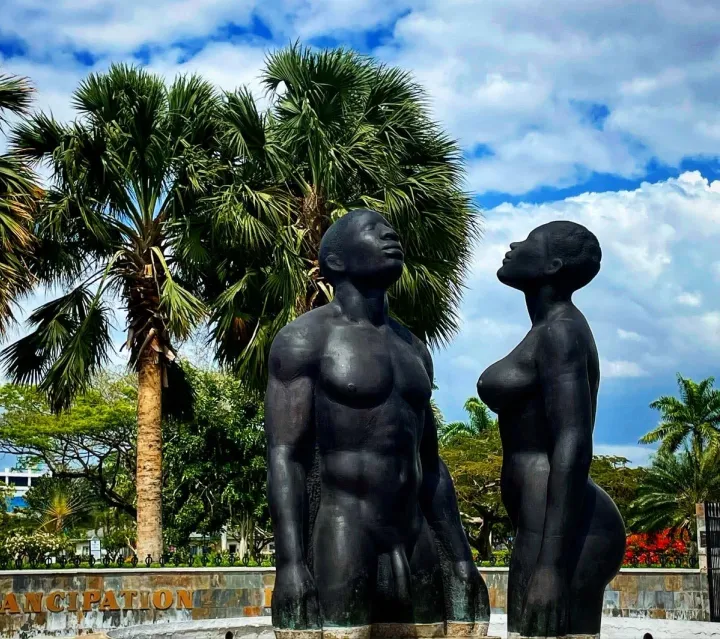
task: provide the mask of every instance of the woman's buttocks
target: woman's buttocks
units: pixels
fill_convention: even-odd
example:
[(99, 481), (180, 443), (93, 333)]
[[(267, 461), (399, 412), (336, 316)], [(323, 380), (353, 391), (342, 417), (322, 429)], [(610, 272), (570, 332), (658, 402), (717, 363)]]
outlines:
[(623, 520), (615, 504), (607, 493), (589, 479), (585, 500), (585, 511), (589, 521), (588, 534), (621, 539), (624, 545), (626, 532)]

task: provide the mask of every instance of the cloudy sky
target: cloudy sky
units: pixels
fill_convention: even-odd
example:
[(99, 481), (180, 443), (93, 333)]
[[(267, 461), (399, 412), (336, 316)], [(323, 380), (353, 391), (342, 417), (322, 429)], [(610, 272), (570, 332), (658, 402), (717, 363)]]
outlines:
[(257, 86), (257, 75), (266, 52), (296, 39), (315, 46), (347, 45), (412, 71), (429, 92), (436, 118), (461, 142), (468, 160), (468, 185), (484, 209), (485, 233), (477, 248), (462, 312), (462, 331), (450, 347), (435, 353), (439, 403), (448, 418), (457, 420), (480, 372), (515, 346), (529, 328), (521, 295), (500, 285), (493, 276), (510, 241), (524, 238), (535, 225), (563, 217), (585, 224), (598, 235), (604, 251), (603, 268), (597, 279), (576, 297), (594, 329), (602, 361), (603, 378), (596, 432), (596, 451), (622, 453), (639, 464), (649, 452), (635, 443), (658, 420), (647, 404), (659, 395), (674, 392), (676, 372), (697, 378), (715, 374), (720, 353), (720, 303), (715, 292), (720, 284), (720, 68), (720, 2), (711, 0), (285, 0), (2, 0), (0, 31), (0, 70), (29, 76), (38, 88), (37, 105), (61, 118), (72, 117), (68, 96), (81, 77), (114, 61), (134, 61), (172, 78), (177, 72), (198, 71), (222, 87)]

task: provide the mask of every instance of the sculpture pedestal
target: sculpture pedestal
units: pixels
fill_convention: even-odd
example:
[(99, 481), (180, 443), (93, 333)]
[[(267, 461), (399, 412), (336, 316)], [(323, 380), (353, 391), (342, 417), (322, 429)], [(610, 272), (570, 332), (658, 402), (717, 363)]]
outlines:
[(579, 635), (575, 634), (571, 635), (564, 635), (560, 637), (526, 637), (521, 635), (517, 633), (508, 633), (508, 639), (601, 639), (601, 634), (593, 634), (591, 635), (587, 634)]
[(479, 623), (448, 622), (446, 623), (415, 624), (403, 623), (386, 623), (352, 627), (330, 627), (319, 630), (304, 630), (274, 629), (276, 639), (445, 639), (501, 639), (497, 637), (488, 637), (489, 622)]

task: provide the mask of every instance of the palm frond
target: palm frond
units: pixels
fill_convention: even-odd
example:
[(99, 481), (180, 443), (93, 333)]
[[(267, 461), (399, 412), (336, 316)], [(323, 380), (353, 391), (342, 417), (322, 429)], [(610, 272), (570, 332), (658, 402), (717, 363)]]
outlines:
[(22, 115), (27, 113), (32, 102), (32, 97), (34, 89), (28, 78), (6, 74), (0, 74), (0, 123), (7, 122), (5, 114), (6, 111), (18, 115)]
[(681, 529), (692, 530), (695, 525), (695, 504), (720, 499), (720, 476), (717, 472), (717, 466), (720, 461), (717, 452), (705, 452), (698, 458), (696, 453), (687, 447), (678, 454), (664, 452), (658, 453), (643, 479), (636, 502), (632, 505), (630, 523), (634, 529), (642, 531), (655, 531), (668, 528), (676, 530)]
[(671, 453), (676, 452), (682, 444), (691, 441), (698, 452), (708, 445), (717, 445), (720, 440), (720, 391), (713, 388), (714, 378), (710, 377), (698, 382), (685, 378), (678, 373), (677, 380), (679, 397), (663, 396), (652, 402), (650, 407), (660, 412), (661, 420), (658, 426), (640, 439), (640, 443), (650, 443), (661, 442), (661, 450)]
[(188, 338), (193, 330), (203, 319), (206, 313), (206, 308), (202, 301), (180, 285), (173, 278), (167, 263), (159, 248), (153, 246), (153, 252), (162, 269), (163, 281), (160, 297), (160, 307), (165, 314), (165, 323), (171, 335), (183, 340)]
[(15, 383), (36, 384), (47, 395), (51, 407), (57, 411), (67, 408), (75, 395), (85, 389), (92, 378), (107, 360), (113, 344), (109, 332), (109, 309), (102, 303), (101, 292), (93, 293), (85, 286), (81, 285), (67, 294), (40, 307), (29, 316), (28, 323), (34, 330), (5, 349), (0, 357), (8, 375)]

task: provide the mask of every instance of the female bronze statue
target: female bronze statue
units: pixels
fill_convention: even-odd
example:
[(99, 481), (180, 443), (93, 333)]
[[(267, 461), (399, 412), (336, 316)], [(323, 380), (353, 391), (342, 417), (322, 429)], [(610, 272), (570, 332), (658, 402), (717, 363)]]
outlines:
[(593, 431), (600, 374), (597, 350), (588, 322), (572, 301), (572, 293), (589, 283), (600, 270), (601, 251), (597, 239), (587, 228), (571, 222), (557, 221), (535, 228), (524, 241), (512, 244), (497, 275), (501, 282), (524, 293), (532, 325), (528, 334), (510, 354), (484, 371), (478, 382), (478, 395), (498, 415), (504, 454), (501, 487), (504, 502), (516, 532), (510, 567), (508, 595), (508, 629), (510, 637), (553, 637), (598, 636), (600, 629), (604, 590), (621, 565), (625, 547), (625, 530), (620, 514), (609, 496), (589, 479)]

